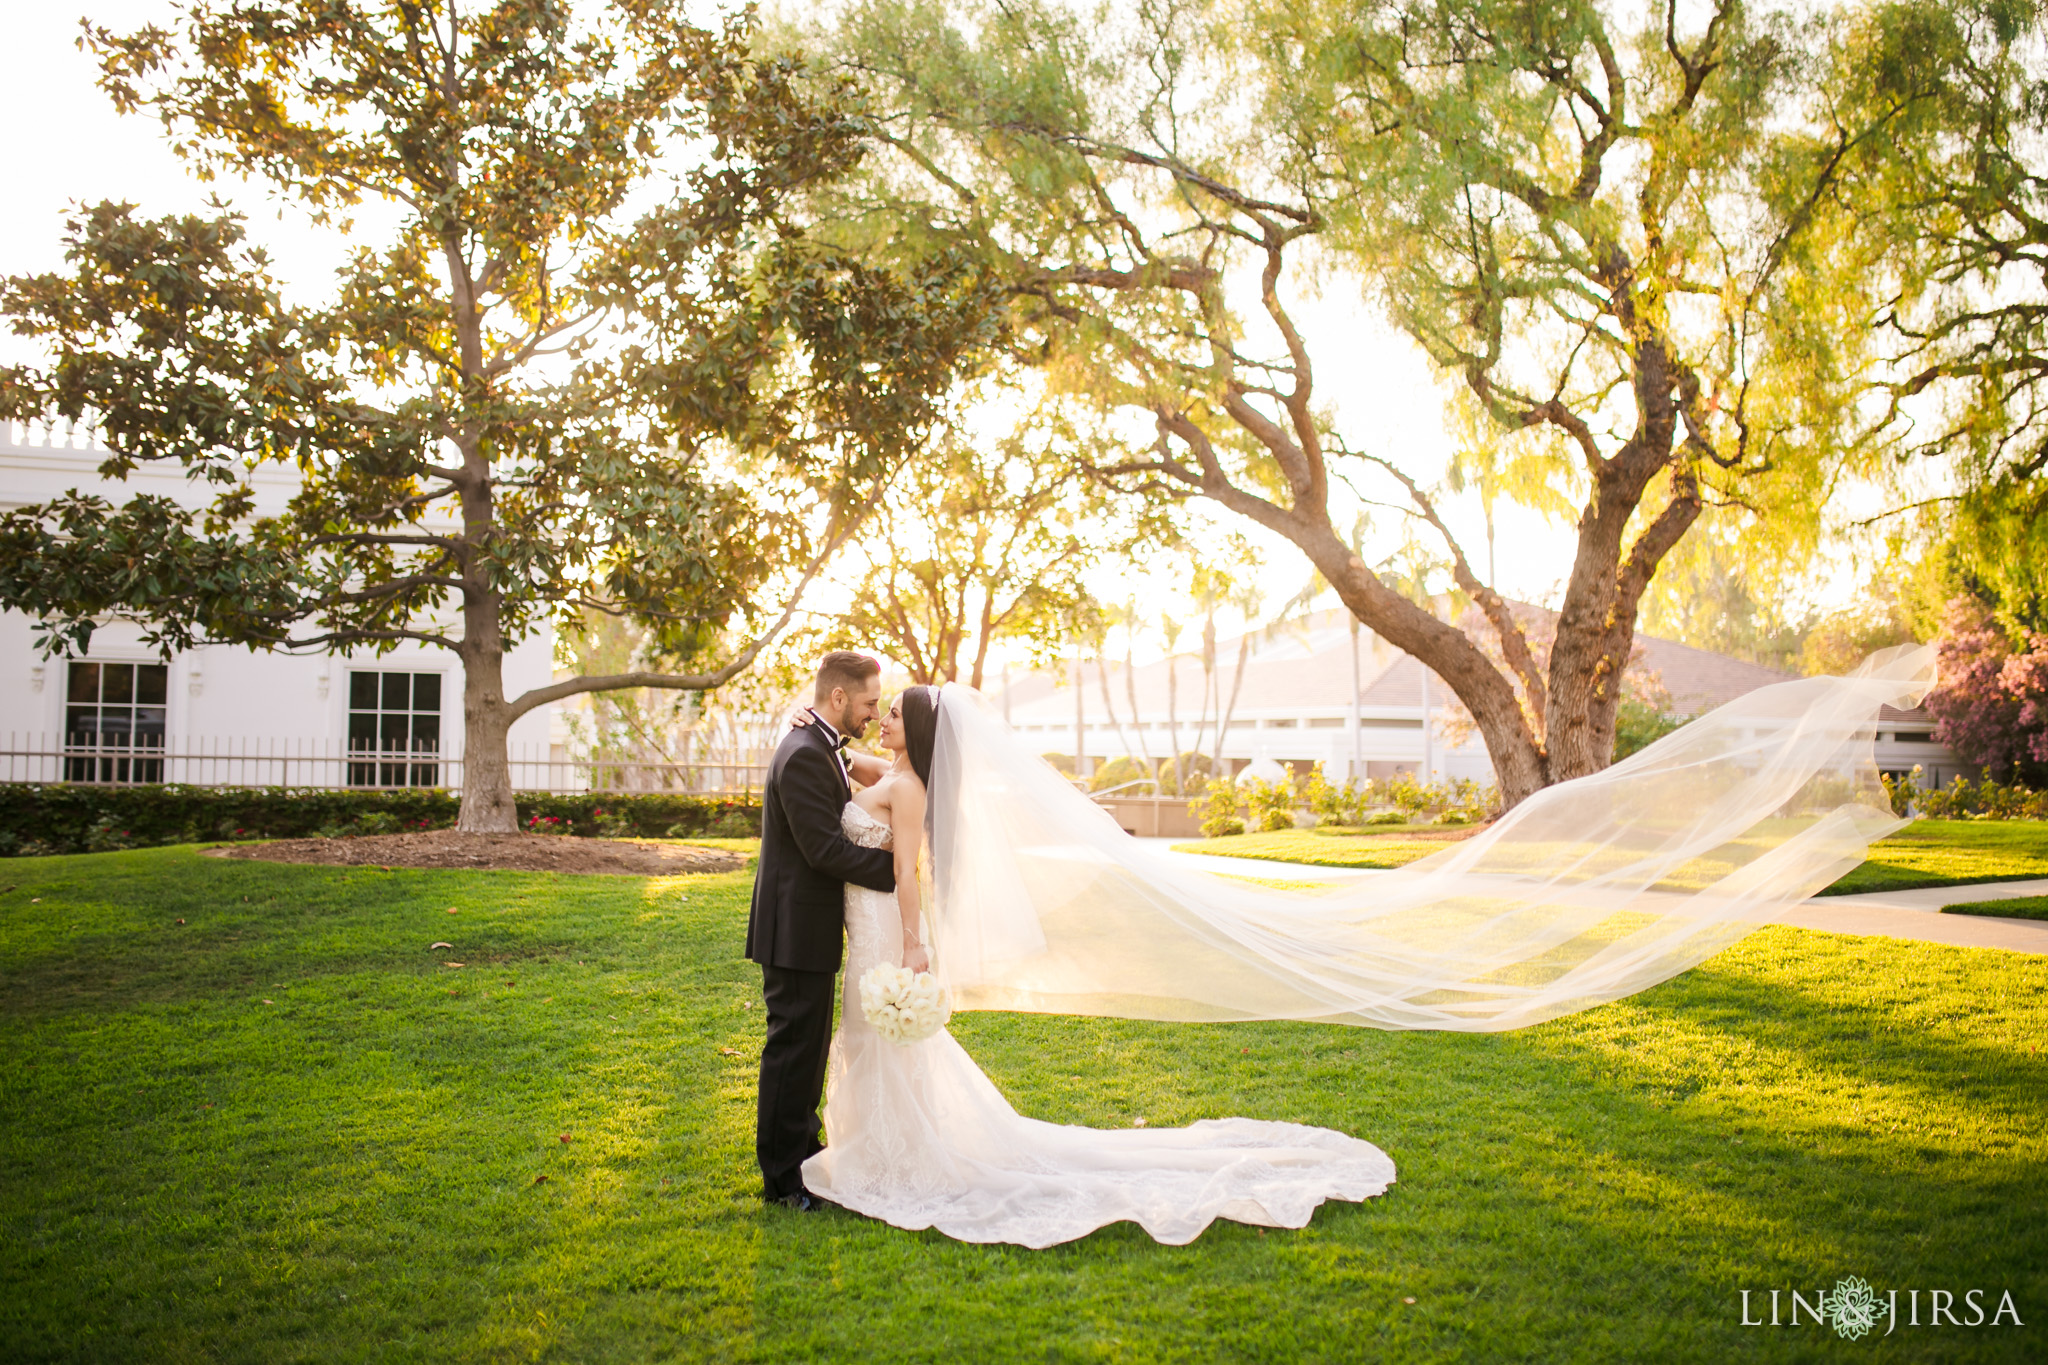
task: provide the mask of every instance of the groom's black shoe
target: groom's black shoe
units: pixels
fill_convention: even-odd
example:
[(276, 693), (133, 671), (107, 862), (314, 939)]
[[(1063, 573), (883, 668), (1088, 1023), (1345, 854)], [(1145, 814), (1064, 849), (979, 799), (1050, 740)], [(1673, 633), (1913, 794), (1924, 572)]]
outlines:
[(767, 1200), (770, 1204), (779, 1205), (801, 1213), (811, 1213), (820, 1211), (829, 1206), (827, 1202), (805, 1190), (800, 1190), (796, 1192)]

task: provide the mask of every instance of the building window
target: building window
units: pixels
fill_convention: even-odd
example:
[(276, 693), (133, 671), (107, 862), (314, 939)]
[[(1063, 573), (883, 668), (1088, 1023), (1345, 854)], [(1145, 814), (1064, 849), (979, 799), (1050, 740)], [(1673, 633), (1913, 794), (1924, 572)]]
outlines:
[(1344, 728), (1347, 724), (1346, 718), (1336, 717), (1316, 717), (1309, 720), (1309, 728)]
[(439, 763), (385, 760), (384, 755), (433, 756), (440, 752), (442, 679), (441, 674), (350, 670), (349, 679), (348, 747), (352, 761), (359, 754), (373, 753), (381, 756), (377, 762), (351, 761), (347, 772), (350, 786), (439, 786)]
[[(67, 667), (65, 780), (98, 783), (160, 783), (163, 779), (163, 757), (166, 723), (167, 665), (73, 661)], [(153, 750), (158, 756), (139, 756)]]

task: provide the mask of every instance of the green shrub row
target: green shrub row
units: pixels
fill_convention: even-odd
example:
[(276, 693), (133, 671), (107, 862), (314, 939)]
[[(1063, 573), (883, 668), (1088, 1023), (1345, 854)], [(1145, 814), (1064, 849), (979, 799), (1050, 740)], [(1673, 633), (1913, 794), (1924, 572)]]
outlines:
[[(459, 796), (441, 789), (362, 790), (294, 788), (217, 788), (175, 785), (106, 787), (60, 784), (0, 784), (0, 857), (107, 851), (197, 841), (376, 834), (453, 827), (459, 809)], [(515, 799), (521, 826), (540, 832), (612, 837), (752, 836), (760, 832), (759, 804), (676, 793), (527, 793)]]
[(1206, 837), (1295, 828), (1295, 811), (1305, 807), (1319, 825), (1348, 826), (1418, 822), (1428, 815), (1445, 824), (1469, 824), (1490, 818), (1500, 808), (1497, 790), (1468, 779), (1422, 784), (1407, 772), (1387, 780), (1347, 779), (1341, 786), (1330, 783), (1317, 763), (1305, 778), (1297, 778), (1292, 764), (1285, 765), (1286, 780), (1270, 783), (1258, 778), (1209, 779), (1201, 797), (1188, 803)]
[(1917, 766), (1904, 779), (1882, 778), (1897, 815), (1933, 819), (1984, 818), (2010, 820), (2048, 820), (2048, 792), (2035, 791), (2019, 784), (2005, 785), (1986, 778), (1977, 783), (1958, 775), (1948, 787), (1932, 788), (1921, 786), (1922, 769)]

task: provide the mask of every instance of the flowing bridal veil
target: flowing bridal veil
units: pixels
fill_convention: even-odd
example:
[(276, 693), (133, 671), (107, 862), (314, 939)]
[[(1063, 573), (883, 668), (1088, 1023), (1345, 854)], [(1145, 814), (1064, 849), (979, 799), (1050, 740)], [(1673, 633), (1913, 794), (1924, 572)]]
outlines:
[[(1695, 965), (1857, 865), (1871, 840), (1898, 828), (1873, 767), (1872, 744), (1881, 705), (1913, 706), (1932, 680), (1931, 648), (1885, 650), (1851, 677), (1807, 678), (1766, 687), (1710, 712), (1607, 771), (1539, 792), (1482, 833), (1408, 867), (1330, 886), (1283, 890), (1189, 868), (1134, 842), (1103, 811), (1021, 743), (978, 692), (953, 684), (943, 689), (933, 764), (931, 924), (938, 966), (958, 1007), (1174, 1020), (1295, 1019), (1399, 1029), (1505, 1031), (1633, 994)], [(1247, 860), (1245, 877), (1285, 877), (1285, 868)]]

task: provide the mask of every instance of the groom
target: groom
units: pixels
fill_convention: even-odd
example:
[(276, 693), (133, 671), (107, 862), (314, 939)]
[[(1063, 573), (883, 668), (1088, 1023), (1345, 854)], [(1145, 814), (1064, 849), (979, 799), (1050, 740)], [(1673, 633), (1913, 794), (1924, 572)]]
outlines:
[(818, 1205), (802, 1184), (801, 1164), (821, 1148), (818, 1109), (825, 1081), (837, 973), (843, 957), (844, 887), (848, 881), (880, 891), (894, 890), (893, 855), (887, 850), (858, 847), (844, 836), (840, 819), (852, 792), (841, 750), (877, 717), (881, 668), (876, 660), (847, 650), (828, 653), (819, 666), (809, 724), (790, 730), (772, 759), (763, 795), (763, 832), (747, 937), (747, 957), (762, 966), (768, 1028), (759, 1075), (756, 1146), (766, 1200), (808, 1213)]

